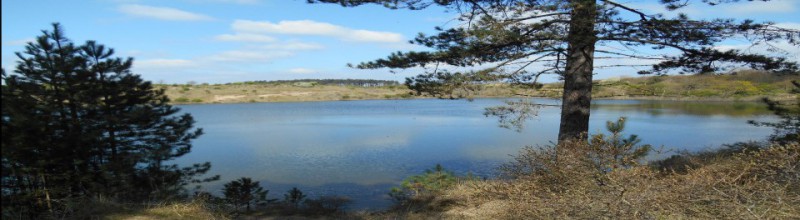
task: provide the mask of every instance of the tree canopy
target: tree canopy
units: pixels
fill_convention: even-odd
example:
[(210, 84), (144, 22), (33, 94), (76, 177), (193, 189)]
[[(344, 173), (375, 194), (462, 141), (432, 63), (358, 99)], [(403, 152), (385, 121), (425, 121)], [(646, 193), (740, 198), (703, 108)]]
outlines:
[[(661, 14), (650, 14), (632, 7), (628, 4), (609, 0), (346, 0), (307, 0), (311, 3), (335, 3), (347, 7), (369, 4), (378, 4), (389, 8), (417, 10), (433, 6), (439, 6), (459, 12), (461, 24), (446, 28), (437, 27), (435, 36), (421, 34), (410, 42), (427, 47), (432, 51), (395, 52), (384, 58), (352, 65), (358, 69), (423, 67), (426, 73), (407, 79), (406, 84), (420, 94), (443, 96), (455, 93), (468, 94), (476, 85), (492, 81), (503, 81), (522, 84), (536, 84), (542, 74), (557, 74), (564, 82), (559, 140), (574, 138), (586, 138), (585, 134), (588, 130), (589, 110), (591, 100), (592, 80), (596, 68), (628, 65), (630, 59), (641, 59), (654, 61), (649, 69), (638, 72), (642, 74), (697, 73), (721, 72), (742, 68), (747, 68), (797, 74), (798, 64), (783, 57), (749, 53), (741, 50), (722, 50), (716, 46), (728, 39), (744, 39), (754, 44), (785, 41), (794, 46), (800, 46), (800, 31), (784, 28), (769, 22), (758, 22), (747, 19), (693, 19), (686, 15), (668, 16)], [(660, 0), (666, 10), (679, 11), (692, 2), (683, 0)], [(740, 2), (737, 0), (701, 0), (701, 4), (715, 5)], [(465, 67), (478, 66), (472, 70), (451, 72), (447, 67)], [(595, 60), (609, 60), (609, 65), (596, 65)], [(782, 49), (765, 44), (775, 50)], [(654, 55), (652, 51), (661, 52)]]
[(252, 179), (247, 177), (240, 177), (242, 178), (229, 182), (224, 185), (223, 193), (226, 200), (233, 204), (237, 212), (241, 206), (245, 206), (248, 213), (251, 209), (251, 205), (259, 205), (264, 203), (267, 201), (266, 197), (269, 191), (270, 190), (265, 190), (260, 186), (259, 181), (252, 181)]
[(9, 213), (27, 216), (34, 219), (68, 212), (69, 203), (77, 200), (98, 197), (131, 201), (159, 201), (180, 196), (188, 184), (218, 178), (196, 179), (210, 169), (210, 163), (195, 164), (189, 167), (180, 167), (171, 161), (190, 152), (192, 147), (191, 141), (202, 134), (202, 130), (193, 128), (195, 121), (190, 114), (179, 114), (179, 109), (169, 105), (163, 90), (155, 90), (151, 84), (130, 71), (134, 59), (113, 57), (115, 51), (91, 40), (79, 46), (65, 37), (61, 26), (55, 22), (51, 31), (46, 31), (26, 46), (24, 51), (17, 53), (19, 60), (13, 73), (7, 74), (3, 70), (2, 105), (2, 174), (3, 216)]

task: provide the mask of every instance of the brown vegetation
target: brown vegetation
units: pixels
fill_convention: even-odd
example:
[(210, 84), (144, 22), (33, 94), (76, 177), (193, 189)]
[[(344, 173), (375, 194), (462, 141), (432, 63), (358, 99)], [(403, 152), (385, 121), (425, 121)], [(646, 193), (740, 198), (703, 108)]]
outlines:
[(590, 144), (566, 143), (557, 147), (525, 148), (503, 169), (506, 179), (492, 180), (462, 179), (448, 189), (416, 196), (394, 208), (383, 212), (309, 212), (259, 211), (242, 215), (230, 215), (227, 206), (198, 200), (192, 202), (143, 206), (134, 206), (95, 201), (77, 204), (84, 208), (73, 216), (109, 219), (360, 219), (795, 219), (800, 218), (800, 144), (796, 143), (759, 148), (746, 144), (722, 151), (677, 155), (657, 163), (645, 164), (630, 164), (630, 160), (612, 161), (597, 158), (610, 158), (614, 153), (599, 150)]
[(785, 99), (792, 87), (791, 81), (798, 78), (798, 74), (780, 74), (752, 71), (744, 71), (733, 74), (715, 75), (714, 74), (698, 75), (657, 76), (630, 78), (609, 79), (595, 82), (593, 97), (597, 98), (650, 97), (665, 99), (706, 99), (729, 100), (757, 100), (761, 97), (768, 96)]
[[(792, 96), (787, 95), (792, 87), (791, 80), (796, 79), (798, 75), (786, 74), (782, 75), (755, 71), (744, 71), (736, 74), (716, 75), (697, 75), (655, 76), (598, 80), (594, 82), (593, 98), (610, 99), (642, 99), (693, 100), (738, 100), (755, 101), (765, 96), (780, 100), (789, 100)], [(156, 87), (166, 89), (167, 96), (177, 103), (224, 103), (269, 102), (326, 101), (347, 100), (400, 99), (415, 98), (410, 90), (402, 85), (376, 86), (330, 85), (287, 83), (230, 83), (213, 85), (205, 84), (168, 85), (162, 84)], [(557, 98), (561, 96), (562, 83), (550, 83), (537, 88), (521, 85), (511, 85), (499, 83), (479, 85), (469, 94), (458, 94), (465, 97), (538, 97)]]
[(121, 220), (144, 220), (167, 219), (175, 220), (206, 219), (230, 219), (233, 217), (221, 206), (206, 202), (205, 200), (195, 200), (188, 202), (171, 202), (148, 204), (125, 204), (116, 202), (101, 198), (92, 198), (77, 200), (68, 203), (72, 206), (67, 208), (73, 212), (65, 213), (66, 219), (98, 219)]
[(156, 87), (165, 89), (167, 96), (169, 96), (173, 102), (180, 103), (234, 103), (257, 102), (285, 102), (318, 101), (355, 100), (382, 99), (400, 99), (411, 98), (410, 91), (406, 88), (402, 86), (363, 87), (357, 86), (317, 85), (310, 86), (306, 85), (283, 84), (234, 83), (236, 84), (214, 85), (159, 85)]
[[(462, 183), (429, 201), (428, 209), (415, 212), (396, 212), (383, 215), (425, 218), (461, 219), (559, 219), (568, 218), (591, 219), (605, 218), (620, 219), (764, 219), (800, 219), (800, 145), (794, 143), (757, 150), (730, 154), (681, 155), (683, 163), (656, 167), (637, 165), (626, 168), (597, 169), (597, 160), (591, 159), (597, 152), (585, 144), (568, 143), (556, 147), (548, 147), (543, 149), (525, 148), (511, 165), (517, 170), (508, 174), (514, 178), (508, 180), (470, 181)], [(676, 172), (674, 168), (681, 168), (684, 172)], [(538, 172), (519, 172), (523, 170)]]

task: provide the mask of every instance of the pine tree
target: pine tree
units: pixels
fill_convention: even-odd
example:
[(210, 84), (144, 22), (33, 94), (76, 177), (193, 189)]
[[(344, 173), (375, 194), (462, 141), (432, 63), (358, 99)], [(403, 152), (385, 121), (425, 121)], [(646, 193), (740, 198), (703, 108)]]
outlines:
[(262, 204), (267, 201), (266, 196), (269, 191), (264, 189), (260, 186), (258, 181), (253, 182), (251, 178), (245, 177), (229, 182), (224, 185), (223, 194), (228, 202), (234, 205), (235, 209), (238, 210), (241, 206), (245, 206), (248, 213), (251, 209), (251, 205), (257, 205)]
[(178, 115), (179, 109), (170, 106), (163, 90), (155, 90), (151, 84), (130, 71), (133, 59), (112, 57), (115, 51), (93, 41), (78, 46), (66, 38), (60, 25), (55, 23), (52, 31), (46, 31), (17, 54), (19, 60), (13, 74), (3, 74), (2, 108), (3, 122), (3, 208), (29, 214), (32, 219), (47, 210), (53, 215), (60, 211), (67, 200), (102, 197), (132, 201), (162, 200), (178, 196), (186, 185), (195, 182), (212, 180), (216, 178), (194, 179), (210, 170), (210, 163), (181, 167), (167, 162), (191, 152), (191, 141), (203, 133), (200, 129), (194, 129), (194, 119), (188, 114)]
[(620, 168), (627, 168), (637, 164), (642, 159), (652, 150), (652, 145), (640, 145), (641, 139), (636, 135), (629, 135), (626, 139), (623, 135), (622, 131), (624, 130), (626, 118), (621, 116), (616, 122), (610, 121), (606, 121), (606, 128), (610, 133), (610, 135), (598, 134), (593, 134), (589, 140), (588, 146), (593, 155), (592, 156), (596, 162), (599, 170), (606, 172)]
[(292, 206), (295, 210), (299, 208), (299, 204), (306, 198), (306, 195), (296, 187), (293, 187), (292, 189), (287, 192), (284, 196), (284, 201)]
[[(359, 64), (354, 67), (366, 69), (424, 67), (427, 73), (406, 80), (406, 84), (419, 94), (430, 94), (434, 96), (456, 98), (467, 96), (483, 83), (501, 81), (537, 86), (537, 81), (542, 74), (558, 74), (564, 82), (558, 142), (574, 138), (587, 139), (593, 79), (596, 59), (645, 59), (659, 61), (649, 70), (639, 72), (643, 74), (667, 74), (677, 69), (681, 73), (710, 73), (743, 67), (781, 72), (797, 72), (798, 65), (783, 58), (752, 54), (739, 50), (722, 51), (714, 46), (725, 40), (733, 38), (751, 41), (755, 44), (779, 40), (785, 40), (796, 47), (800, 42), (800, 31), (782, 28), (768, 22), (760, 23), (749, 20), (722, 19), (704, 20), (691, 19), (685, 14), (669, 17), (659, 14), (648, 14), (627, 4), (608, 0), (354, 0), (307, 0), (311, 3), (335, 3), (347, 7), (369, 4), (378, 4), (388, 8), (418, 10), (434, 6), (440, 6), (460, 13), (459, 19), (463, 24), (447, 29), (437, 27), (438, 34), (430, 36), (420, 34), (412, 43), (431, 48), (433, 51), (413, 52), (396, 52), (385, 58)], [(678, 0), (661, 0), (666, 9), (676, 11), (688, 5), (690, 1)], [(449, 72), (444, 66), (466, 67), (478, 65), (491, 66), (477, 70), (461, 72)], [(667, 51), (660, 55), (649, 55), (638, 52), (643, 48)], [(702, 0), (709, 5), (738, 2), (738, 0)], [(611, 66), (627, 66), (624, 60)], [(515, 114), (521, 111), (503, 111)]]

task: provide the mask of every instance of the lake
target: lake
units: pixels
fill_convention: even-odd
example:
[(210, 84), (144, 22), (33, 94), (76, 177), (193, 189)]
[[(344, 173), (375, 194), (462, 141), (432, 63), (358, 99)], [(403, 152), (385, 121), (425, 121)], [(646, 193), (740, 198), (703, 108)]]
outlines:
[[(553, 106), (540, 109), (539, 116), (527, 122), (525, 129), (520, 132), (499, 127), (497, 119), (483, 116), (484, 108), (503, 104), (503, 99), (450, 100), (428, 99), (382, 100), (282, 103), (259, 103), (192, 105), (181, 105), (182, 111), (192, 114), (197, 122), (196, 127), (202, 128), (206, 134), (195, 140), (192, 152), (176, 161), (179, 165), (209, 161), (213, 165), (210, 173), (221, 175), (221, 180), (203, 185), (203, 189), (221, 195), (222, 184), (241, 177), (251, 177), (269, 191), (268, 198), (283, 199), (283, 193), (296, 186), (311, 198), (324, 195), (338, 195), (353, 198), (350, 209), (378, 209), (387, 207), (393, 203), (386, 194), (390, 187), (398, 185), (405, 177), (421, 173), (438, 163), (459, 174), (469, 173), (490, 178), (498, 165), (509, 160), (525, 145), (544, 145), (556, 140), (558, 129), (560, 108)], [(762, 104), (756, 103), (651, 101), (631, 100), (596, 100), (592, 105), (590, 133), (605, 132), (605, 122), (623, 116), (628, 117), (624, 134), (638, 134), (644, 143), (669, 149), (694, 151), (712, 149), (726, 143), (753, 140), (764, 140), (772, 129), (748, 125), (747, 120), (775, 120)], [(536, 103), (558, 105), (560, 100), (534, 99)], [(649, 156), (650, 158), (664, 157), (669, 153)]]

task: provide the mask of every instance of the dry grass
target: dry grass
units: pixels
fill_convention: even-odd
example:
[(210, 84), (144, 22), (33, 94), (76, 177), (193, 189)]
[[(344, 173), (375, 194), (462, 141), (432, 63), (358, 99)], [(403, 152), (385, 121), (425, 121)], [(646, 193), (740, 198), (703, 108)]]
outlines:
[(317, 101), (354, 100), (381, 99), (396, 99), (411, 98), (410, 92), (407, 88), (400, 86), (370, 87), (342, 86), (325, 85), (305, 86), (300, 86), (288, 84), (232, 84), (228, 85), (157, 85), (156, 88), (164, 88), (167, 96), (174, 102), (179, 103), (234, 103), (257, 102), (284, 102)]
[(180, 202), (156, 204), (123, 204), (95, 198), (93, 199), (81, 200), (74, 203), (68, 216), (69, 219), (98, 219), (121, 220), (145, 220), (166, 219), (173, 220), (206, 219), (232, 219), (227, 210), (223, 210), (224, 207), (199, 200), (188, 202)]
[(400, 210), (371, 217), (382, 219), (395, 217), (429, 219), (796, 219), (800, 218), (800, 146), (796, 143), (783, 146), (774, 146), (763, 150), (717, 157), (705, 157), (703, 165), (682, 173), (656, 169), (644, 165), (608, 170), (598, 170), (593, 162), (586, 160), (587, 149), (578, 145), (562, 146), (557, 161), (555, 156), (556, 148), (547, 148), (543, 150), (526, 149), (516, 158), (536, 167), (528, 167), (542, 172), (523, 173), (510, 180), (470, 181), (462, 183), (438, 196), (427, 204), (434, 208), (414, 211)]
[(713, 100), (757, 100), (761, 97), (768, 96), (778, 99), (791, 99), (789, 92), (792, 87), (791, 81), (798, 78), (798, 74), (777, 74), (754, 71), (743, 71), (733, 75), (691, 75), (657, 76), (611, 79), (596, 81), (592, 97), (601, 98), (631, 98), (644, 97), (664, 99)]
[(172, 219), (231, 219), (222, 214), (212, 212), (202, 205), (194, 203), (189, 203), (187, 204), (174, 204), (158, 206), (146, 209), (143, 210), (134, 214), (112, 215), (105, 217), (108, 219), (131, 220), (139, 220)]
[[(696, 75), (656, 76), (599, 80), (595, 82), (593, 98), (627, 99), (638, 98), (680, 100), (757, 100), (765, 96), (778, 100), (791, 100), (788, 91), (792, 88), (790, 80), (797, 79), (797, 75), (778, 75), (760, 72), (742, 72), (735, 75)], [(412, 95), (412, 91), (402, 85), (371, 87), (277, 83), (236, 83), (220, 85), (157, 85), (156, 88), (165, 88), (167, 96), (175, 103), (234, 103), (257, 102), (287, 102), (390, 99), (419, 98)], [(530, 87), (502, 84), (482, 84), (479, 89), (471, 94), (461, 94), (467, 97), (481, 98), (492, 97), (544, 97), (557, 98), (561, 96), (563, 84), (559, 83), (544, 84), (542, 88), (534, 89)]]
[(151, 205), (125, 205), (96, 199), (72, 204), (75, 211), (70, 216), (81, 219), (800, 219), (800, 144), (796, 143), (759, 149), (750, 148), (746, 151), (683, 155), (681, 160), (672, 159), (671, 163), (625, 165), (615, 166), (601, 162), (604, 153), (589, 145), (570, 143), (556, 147), (524, 148), (503, 171), (506, 178), (498, 180), (463, 179), (453, 187), (434, 195), (425, 193), (402, 206), (383, 212), (361, 212), (324, 214), (302, 213), (289, 214), (280, 212), (274, 213), (257, 212), (236, 216), (229, 215), (224, 205), (200, 201)]
[[(164, 88), (167, 96), (175, 103), (235, 103), (258, 102), (295, 102), (318, 101), (366, 100), (402, 99), (421, 98), (432, 98), (428, 96), (414, 96), (412, 91), (402, 85), (394, 86), (365, 87), (353, 86), (320, 85), (304, 86), (289, 84), (242, 84), (210, 85), (157, 85), (156, 88)], [(510, 87), (500, 84), (487, 85), (476, 94), (472, 94), (472, 97), (518, 97), (522, 95), (535, 93), (532, 89)]]

